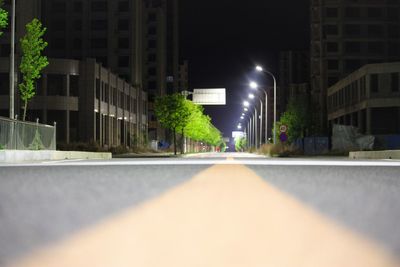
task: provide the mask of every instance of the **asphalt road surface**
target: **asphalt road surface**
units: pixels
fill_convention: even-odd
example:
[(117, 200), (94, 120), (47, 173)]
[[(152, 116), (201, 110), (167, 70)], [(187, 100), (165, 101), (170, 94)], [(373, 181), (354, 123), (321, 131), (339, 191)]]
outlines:
[(168, 266), (275, 266), (399, 266), (400, 244), (400, 161), (357, 161), (339, 158), (271, 159), (240, 153), (195, 154), (186, 158), (142, 159), (116, 159), (108, 161), (64, 161), (0, 166), (0, 266)]

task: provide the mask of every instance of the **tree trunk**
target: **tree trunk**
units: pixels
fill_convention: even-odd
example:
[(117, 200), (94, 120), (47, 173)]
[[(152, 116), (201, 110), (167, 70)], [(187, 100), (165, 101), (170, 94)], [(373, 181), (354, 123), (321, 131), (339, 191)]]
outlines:
[(26, 99), (24, 105), (23, 122), (24, 120), (25, 122), (27, 107), (28, 102)]
[(185, 139), (184, 134), (184, 130), (182, 129), (181, 144), (181, 154), (184, 154), (184, 137)]
[(176, 138), (176, 129), (174, 128), (173, 132), (174, 146), (174, 155), (177, 155)]

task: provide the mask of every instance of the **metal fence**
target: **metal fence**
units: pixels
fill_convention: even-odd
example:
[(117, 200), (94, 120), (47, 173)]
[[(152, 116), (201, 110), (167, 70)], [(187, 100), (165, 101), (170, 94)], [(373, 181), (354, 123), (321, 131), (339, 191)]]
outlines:
[(56, 126), (53, 126), (36, 123), (28, 122), (22, 122), (22, 121), (7, 119), (9, 118), (0, 117), (0, 149), (21, 150), (56, 150)]

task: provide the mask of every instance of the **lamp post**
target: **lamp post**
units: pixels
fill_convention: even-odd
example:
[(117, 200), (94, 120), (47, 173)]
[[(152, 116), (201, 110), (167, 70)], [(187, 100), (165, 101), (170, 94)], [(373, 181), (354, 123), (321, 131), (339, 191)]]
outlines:
[[(263, 142), (267, 143), (268, 141), (268, 95), (266, 91), (267, 90), (261, 89), (264, 93), (265, 97), (265, 141)], [(255, 82), (253, 81), (249, 83), (250, 87), (250, 88), (254, 90), (258, 90), (259, 89), (259, 85)], [(261, 104), (261, 116), (260, 125), (261, 123), (260, 130), (260, 143), (261, 145), (262, 133), (261, 135), (262, 129), (263, 113), (262, 106)], [(260, 101), (262, 104), (261, 100), (260, 98)]]
[[(251, 138), (253, 143), (256, 148), (258, 143), (257, 140), (258, 140), (257, 122), (257, 110), (255, 106), (254, 108), (254, 112), (253, 119), (250, 118), (250, 119), (252, 123), (253, 130), (252, 132), (252, 136), (255, 138)], [(244, 107), (246, 108), (250, 107), (250, 102), (248, 101), (244, 101), (243, 104)], [(249, 94), (249, 98), (251, 98), (250, 96)], [(254, 94), (253, 97), (254, 99)], [(253, 115), (253, 112), (252, 113)]]
[[(274, 126), (275, 128), (276, 122), (276, 101), (277, 97), (276, 92), (276, 79), (274, 75), (270, 72), (267, 70), (263, 69), (263, 67), (259, 66), (256, 66), (256, 70), (259, 72), (261, 72), (265, 73), (269, 75), (273, 78), (274, 96)], [(274, 128), (273, 134), (273, 143), (276, 144), (276, 131)]]
[[(260, 124), (259, 137), (256, 141), (256, 147), (261, 147), (262, 141), (262, 124), (263, 118), (262, 120), (263, 112), (263, 104), (261, 99), (259, 99), (260, 103), (260, 116), (261, 116), (260, 120)], [(255, 115), (256, 127), (255, 131), (257, 132), (258, 131), (257, 126), (257, 122), (259, 118), (257, 115), (257, 110), (255, 105)], [(249, 99), (255, 99), (255, 95), (254, 94), (250, 94), (248, 95)]]
[(11, 17), (11, 32), (10, 63), (10, 74), (9, 72), (10, 82), (9, 88), (10, 90), (9, 109), (9, 113), (10, 119), (14, 119), (15, 110), (14, 103), (15, 103), (14, 98), (15, 90), (14, 86), (15, 86), (15, 75), (14, 71), (15, 59), (14, 61), (15, 53), (15, 4), (15, 0), (12, 0)]

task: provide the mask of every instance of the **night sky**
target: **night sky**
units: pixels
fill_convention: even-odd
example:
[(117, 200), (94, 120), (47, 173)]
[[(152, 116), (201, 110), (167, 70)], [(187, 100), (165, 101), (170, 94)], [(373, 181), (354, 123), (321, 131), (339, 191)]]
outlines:
[[(230, 137), (231, 131), (236, 130), (236, 126), (241, 113), (241, 103), (248, 93), (248, 77), (254, 74), (254, 65), (258, 63), (273, 71), (277, 74), (278, 67), (277, 63), (279, 51), (309, 49), (309, 5), (307, 0), (282, 0), (278, 1), (260, 0), (235, 1), (231, 0), (182, 0), (181, 4), (180, 29), (180, 39), (181, 59), (189, 59), (189, 77), (190, 89), (199, 88), (227, 88), (227, 106), (213, 107), (206, 107), (206, 113), (211, 116), (215, 126), (223, 132), (224, 136)], [(267, 83), (260, 80), (259, 83)]]

